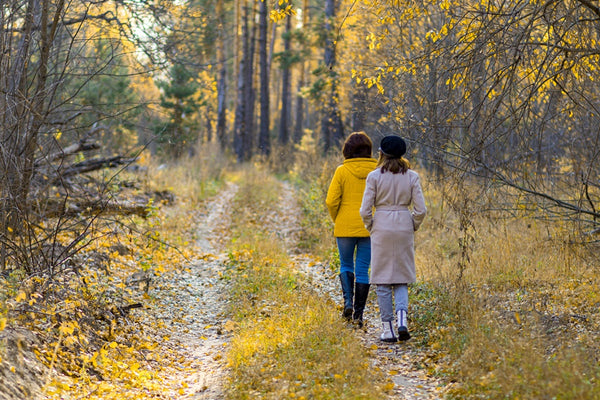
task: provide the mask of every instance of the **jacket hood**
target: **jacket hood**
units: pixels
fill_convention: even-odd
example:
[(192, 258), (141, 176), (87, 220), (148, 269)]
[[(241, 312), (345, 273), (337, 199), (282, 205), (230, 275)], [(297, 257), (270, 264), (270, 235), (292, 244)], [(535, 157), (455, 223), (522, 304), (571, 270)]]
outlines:
[(355, 176), (360, 179), (366, 179), (367, 175), (375, 169), (377, 164), (377, 160), (373, 158), (353, 158), (344, 160), (343, 164), (346, 169)]

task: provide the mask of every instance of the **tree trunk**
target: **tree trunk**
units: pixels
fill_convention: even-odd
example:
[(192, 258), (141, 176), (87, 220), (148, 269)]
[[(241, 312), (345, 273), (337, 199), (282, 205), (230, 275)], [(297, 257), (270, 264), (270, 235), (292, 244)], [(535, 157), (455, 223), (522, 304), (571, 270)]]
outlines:
[[(254, 154), (254, 148), (256, 125), (256, 116), (255, 112), (256, 92), (254, 85), (255, 59), (257, 24), (252, 23), (255, 19), (256, 10), (254, 0), (251, 1), (252, 8), (246, 11), (248, 15), (247, 20), (248, 25), (247, 29), (249, 33), (247, 47), (248, 51), (246, 57), (245, 67), (246, 91), (245, 99), (246, 103), (246, 133), (243, 140), (244, 146), (244, 161), (250, 160)], [(261, 2), (263, 0), (256, 0)]]
[(247, 94), (245, 73), (247, 68), (246, 66), (249, 48), (248, 43), (248, 12), (247, 7), (244, 7), (244, 13), (240, 21), (242, 28), (242, 55), (239, 59), (237, 86), (237, 100), (234, 127), (234, 150), (239, 164), (246, 159), (245, 150), (245, 146), (247, 130), (246, 124), (247, 120), (246, 116), (247, 112), (245, 98)]
[[(303, 137), (304, 125), (304, 99), (300, 92), (305, 84), (305, 62), (303, 56), (299, 68), (299, 74), (297, 92), (295, 114), (295, 121), (293, 137), (294, 143), (300, 143)], [(302, 25), (304, 31), (308, 24), (308, 0), (303, 0), (302, 17)], [(304, 43), (302, 43), (301, 53), (304, 53)]]
[(286, 20), (284, 39), (284, 58), (282, 64), (282, 86), (281, 111), (279, 129), (279, 143), (284, 146), (288, 144), (289, 140), (289, 127), (290, 103), (290, 65), (289, 58), (290, 60), (291, 40), (290, 36), (291, 30), (291, 15), (287, 15)]
[(326, 104), (321, 123), (321, 136), (323, 151), (326, 153), (330, 151), (332, 147), (340, 143), (344, 136), (343, 127), (339, 105), (339, 95), (338, 90), (337, 75), (334, 68), (336, 60), (334, 35), (333, 23), (335, 19), (336, 9), (336, 4), (335, 0), (326, 0), (325, 5), (325, 23), (324, 30), (326, 34), (324, 57), (324, 63), (327, 71), (330, 87), (330, 95), (328, 103)]
[[(26, 205), (28, 201), (31, 180), (35, 169), (35, 155), (38, 148), (38, 139), (40, 130), (45, 120), (56, 89), (48, 86), (48, 69), (58, 25), (64, 12), (64, 0), (57, 1), (51, 12), (49, 0), (38, 1), (28, 0), (22, 21), (12, 14), (2, 13), (0, 28), (0, 53), (0, 93), (3, 93), (0, 102), (0, 168), (3, 172), (0, 182), (0, 237), (10, 237), (12, 232), (20, 232), (25, 228), (27, 216)], [(0, 251), (0, 271), (6, 266), (6, 251), (3, 240), (3, 247)], [(13, 39), (16, 45), (12, 53)], [(39, 48), (34, 45), (37, 41)]]
[(363, 131), (365, 130), (366, 114), (367, 89), (364, 85), (355, 84), (352, 102), (353, 103), (352, 110), (352, 129), (354, 132)]
[(267, 5), (266, 1), (260, 1), (259, 10), (259, 47), (260, 81), (260, 119), (259, 142), (259, 150), (262, 155), (268, 156), (271, 150), (270, 141), (270, 113), (269, 68), (267, 54), (267, 34), (268, 30)]
[(219, 64), (219, 75), (217, 87), (217, 119), (216, 134), (220, 144), (221, 150), (225, 150), (227, 146), (226, 129), (226, 103), (227, 81), (226, 39), (225, 22), (223, 11), (223, 0), (218, 0), (216, 6), (216, 11), (219, 22), (218, 37), (219, 42), (217, 46), (217, 56)]

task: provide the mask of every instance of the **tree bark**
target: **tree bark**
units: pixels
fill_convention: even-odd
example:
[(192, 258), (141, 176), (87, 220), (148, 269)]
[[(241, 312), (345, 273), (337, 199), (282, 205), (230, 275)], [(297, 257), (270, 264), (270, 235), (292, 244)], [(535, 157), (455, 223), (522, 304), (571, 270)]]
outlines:
[[(305, 84), (305, 62), (303, 56), (300, 62), (297, 92), (296, 98), (295, 121), (293, 137), (294, 143), (300, 143), (302, 139), (304, 130), (304, 99), (300, 92)], [(303, 0), (302, 17), (302, 25), (304, 31), (308, 24), (308, 0)], [(304, 42), (302, 42), (302, 48), (300, 49), (301, 55), (304, 51)]]
[(249, 34), (248, 19), (248, 8), (244, 6), (244, 12), (240, 22), (242, 25), (242, 35), (241, 39), (242, 45), (242, 55), (239, 59), (237, 86), (237, 100), (234, 127), (234, 149), (238, 164), (246, 160), (245, 148), (247, 131), (247, 119), (246, 98), (247, 92), (246, 69), (247, 71), (246, 63), (249, 62), (248, 57), (249, 47), (248, 38)]
[(270, 98), (269, 83), (270, 85), (269, 68), (267, 54), (267, 34), (268, 30), (267, 5), (267, 1), (260, 1), (259, 6), (259, 53), (260, 75), (260, 119), (259, 142), (259, 150), (262, 155), (268, 156), (271, 152), (270, 137)]
[(290, 124), (289, 119), (291, 106), (290, 105), (290, 96), (291, 74), (290, 61), (291, 39), (290, 35), (291, 31), (291, 15), (287, 15), (286, 20), (284, 39), (284, 55), (282, 63), (282, 81), (281, 104), (281, 109), (279, 129), (279, 143), (284, 146), (288, 144), (289, 140), (289, 126)]
[(217, 57), (219, 65), (219, 69), (217, 89), (217, 120), (216, 133), (222, 152), (227, 148), (226, 125), (226, 103), (227, 81), (226, 39), (225, 20), (223, 10), (223, 0), (217, 0), (216, 9), (217, 17), (219, 21), (218, 36), (219, 43), (217, 45)]
[[(252, 23), (255, 19), (256, 10), (254, 0), (250, 1), (251, 7), (248, 11), (249, 15), (247, 19), (249, 36), (248, 34), (247, 53), (245, 67), (246, 92), (245, 97), (246, 105), (246, 133), (243, 140), (244, 146), (244, 161), (250, 160), (254, 154), (255, 137), (256, 129), (256, 115), (255, 110), (256, 96), (256, 92), (254, 84), (255, 80), (255, 59), (257, 24)], [(263, 2), (261, 0), (256, 1)]]
[(330, 85), (330, 97), (326, 104), (321, 123), (321, 138), (323, 150), (327, 154), (334, 146), (340, 143), (344, 135), (341, 114), (339, 107), (339, 98), (337, 76), (335, 69), (336, 58), (335, 47), (333, 23), (335, 19), (336, 11), (336, 0), (326, 0), (325, 5), (325, 23), (324, 30), (326, 34), (324, 56), (324, 62)]

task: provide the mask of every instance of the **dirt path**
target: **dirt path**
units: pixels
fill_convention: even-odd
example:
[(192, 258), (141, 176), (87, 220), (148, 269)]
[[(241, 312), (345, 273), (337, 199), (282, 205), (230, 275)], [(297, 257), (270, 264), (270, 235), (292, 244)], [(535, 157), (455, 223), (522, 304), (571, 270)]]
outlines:
[[(365, 313), (365, 324), (366, 328), (360, 335), (364, 346), (369, 349), (374, 349), (373, 356), (371, 360), (373, 367), (383, 370), (390, 378), (394, 384), (393, 394), (389, 398), (410, 400), (417, 399), (441, 399), (442, 383), (428, 376), (423, 369), (417, 366), (420, 359), (418, 348), (409, 343), (401, 343), (390, 345), (379, 341), (380, 329), (380, 322), (374, 289), (370, 294)], [(321, 295), (330, 297), (339, 305), (342, 300), (341, 290), (337, 272), (332, 271), (326, 264), (315, 262), (310, 256), (296, 254), (297, 234), (300, 228), (300, 210), (295, 198), (294, 190), (289, 184), (283, 182), (284, 187), (279, 204), (281, 205), (280, 215), (272, 225), (273, 229), (284, 242), (297, 268), (308, 275)]]
[[(224, 269), (224, 255), (218, 255), (227, 239), (228, 216), (227, 209), (237, 189), (236, 185), (230, 185), (206, 207), (206, 214), (198, 220), (199, 246), (202, 258), (184, 270), (161, 277), (164, 292), (173, 294), (162, 299), (163, 306), (155, 317), (165, 322), (166, 347), (176, 355), (162, 375), (166, 377), (166, 385), (172, 388), (172, 399), (224, 399), (223, 384), (228, 377), (224, 357), (230, 337), (226, 317), (227, 299), (225, 281), (219, 278)], [(391, 399), (438, 399), (438, 383), (415, 366), (417, 349), (408, 344), (385, 345), (378, 341), (379, 325), (374, 292), (370, 294), (366, 317), (366, 329), (358, 334), (367, 349), (373, 349), (371, 361), (373, 367), (383, 370), (395, 384)], [(294, 198), (295, 194), (290, 184), (284, 184), (280, 201), (281, 209), (267, 224), (285, 244), (294, 263), (299, 270), (308, 275), (321, 295), (330, 297), (338, 304), (341, 296), (337, 274), (323, 264), (315, 262), (310, 256), (298, 254), (296, 248), (300, 211)]]
[(153, 318), (163, 322), (162, 330), (165, 340), (162, 347), (174, 356), (161, 371), (166, 387), (170, 388), (170, 398), (174, 399), (215, 400), (224, 399), (223, 384), (227, 376), (224, 353), (225, 355), (230, 337), (226, 312), (228, 300), (224, 281), (220, 279), (224, 270), (224, 255), (219, 253), (226, 241), (229, 222), (227, 210), (237, 190), (236, 185), (229, 185), (211, 202), (207, 205), (205, 213), (198, 222), (198, 240), (196, 244), (199, 249), (199, 258), (183, 270), (161, 276), (159, 284), (161, 307), (156, 308)]

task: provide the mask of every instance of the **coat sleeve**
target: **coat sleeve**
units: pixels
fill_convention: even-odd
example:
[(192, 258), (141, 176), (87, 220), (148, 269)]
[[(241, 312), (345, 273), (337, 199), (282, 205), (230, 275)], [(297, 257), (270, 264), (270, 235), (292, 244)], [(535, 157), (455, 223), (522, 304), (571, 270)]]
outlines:
[(412, 213), (414, 225), (414, 230), (417, 231), (422, 223), (426, 215), (427, 211), (424, 197), (422, 189), (420, 184), (420, 180), (419, 175), (415, 173), (415, 178), (412, 184), (412, 200), (413, 206)]
[(366, 179), (366, 183), (362, 201), (360, 209), (360, 214), (366, 229), (370, 232), (372, 227), (373, 221), (373, 210), (376, 194), (376, 181), (375, 177), (371, 174), (369, 174)]
[(342, 189), (341, 174), (339, 166), (335, 172), (331, 182), (329, 186), (325, 202), (332, 220), (335, 222), (339, 209), (341, 203), (342, 195)]

